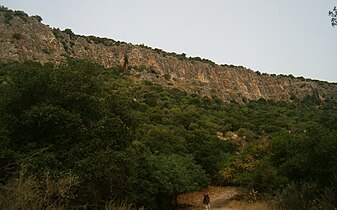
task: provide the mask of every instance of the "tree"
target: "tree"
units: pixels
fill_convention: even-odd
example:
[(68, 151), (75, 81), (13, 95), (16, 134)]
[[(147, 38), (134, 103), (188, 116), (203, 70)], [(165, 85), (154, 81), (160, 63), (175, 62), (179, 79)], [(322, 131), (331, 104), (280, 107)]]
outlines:
[(334, 25), (334, 28), (337, 24), (337, 7), (336, 6), (332, 9), (334, 10), (329, 11), (329, 16), (331, 16), (331, 23), (333, 27)]
[(41, 23), (43, 19), (42, 18), (42, 17), (38, 15), (35, 15), (31, 17), (35, 18), (38, 22), (40, 22)]
[[(5, 75), (2, 79), (6, 82), (0, 83), (0, 92), (2, 96), (0, 100), (1, 119), (0, 132), (0, 168), (9, 164), (16, 166), (24, 165), (28, 173), (38, 177), (46, 170), (57, 173), (69, 170), (74, 171), (79, 178), (79, 183), (76, 202), (81, 203), (101, 204), (110, 199), (125, 197), (125, 192), (128, 188), (128, 167), (132, 165), (125, 154), (126, 148), (131, 144), (136, 124), (129, 113), (129, 104), (125, 98), (112, 95), (105, 87), (100, 76), (104, 70), (100, 66), (83, 61), (68, 61), (67, 65), (58, 67), (48, 64), (42, 65), (38, 63), (27, 62), (6, 65), (0, 68), (1, 72)], [(4, 173), (0, 172), (0, 179), (6, 178), (10, 172)], [(10, 153), (15, 150), (15, 154)]]
[(203, 169), (198, 165), (194, 161), (192, 158), (173, 154), (168, 155), (164, 154), (150, 154), (152, 153), (142, 151), (142, 153), (137, 155), (137, 174), (134, 180), (133, 186), (134, 202), (140, 205), (145, 205), (156, 208), (163, 209), (172, 209), (176, 207), (177, 203), (177, 195), (188, 192), (199, 190), (208, 185), (208, 180)]
[(71, 29), (68, 28), (64, 30), (65, 33), (69, 35), (70, 39), (72, 39), (76, 36)]

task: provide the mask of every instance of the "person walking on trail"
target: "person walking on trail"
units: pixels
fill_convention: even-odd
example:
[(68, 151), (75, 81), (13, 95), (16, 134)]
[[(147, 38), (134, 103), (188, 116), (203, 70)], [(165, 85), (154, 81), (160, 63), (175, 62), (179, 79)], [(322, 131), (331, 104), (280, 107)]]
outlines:
[(206, 210), (210, 210), (210, 198), (208, 192), (205, 192), (203, 196), (203, 200), (202, 201), (206, 209)]

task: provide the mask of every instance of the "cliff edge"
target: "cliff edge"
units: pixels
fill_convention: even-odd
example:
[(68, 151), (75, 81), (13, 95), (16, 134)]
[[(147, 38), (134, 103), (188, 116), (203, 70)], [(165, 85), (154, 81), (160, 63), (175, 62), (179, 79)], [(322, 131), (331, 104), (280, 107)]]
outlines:
[[(209, 60), (198, 58), (188, 58), (183, 54), (168, 53), (158, 49), (154, 49), (141, 45), (134, 45), (105, 38), (75, 35), (70, 29), (63, 30), (53, 29), (41, 23), (42, 18), (38, 16), (29, 16), (21, 11), (13, 11), (0, 6), (0, 61), (4, 62), (23, 61), (37, 61), (43, 63), (50, 62), (58, 64), (65, 62), (69, 58), (85, 59), (109, 67), (119, 65), (124, 65), (127, 58), (128, 68), (133, 76), (165, 86), (178, 88), (184, 91), (210, 97), (217, 97), (226, 101), (257, 100), (261, 98), (269, 100), (289, 100), (293, 98), (302, 98), (308, 95), (313, 95), (322, 99), (327, 98), (337, 98), (337, 84), (289, 76), (281, 76), (262, 74), (243, 67), (224, 65), (218, 65)], [(140, 71), (140, 69), (147, 69), (147, 71)]]

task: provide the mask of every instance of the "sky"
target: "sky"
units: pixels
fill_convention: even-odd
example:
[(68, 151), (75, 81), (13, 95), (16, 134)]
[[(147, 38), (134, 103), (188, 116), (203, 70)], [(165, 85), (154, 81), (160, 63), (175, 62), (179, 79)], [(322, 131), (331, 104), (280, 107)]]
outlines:
[(70, 28), (76, 34), (104, 37), (135, 44), (144, 44), (153, 48), (158, 48), (169, 52), (184, 53), (188, 56), (205, 58), (220, 64), (230, 64), (243, 66), (262, 73), (291, 75), (331, 82), (337, 82), (337, 27), (332, 27), (328, 13), (337, 4), (337, 0), (212, 0), (89, 0), (0, 0), (0, 4), (13, 10), (22, 10), (31, 15), (40, 15), (43, 19), (43, 23), (55, 28), (65, 29)]

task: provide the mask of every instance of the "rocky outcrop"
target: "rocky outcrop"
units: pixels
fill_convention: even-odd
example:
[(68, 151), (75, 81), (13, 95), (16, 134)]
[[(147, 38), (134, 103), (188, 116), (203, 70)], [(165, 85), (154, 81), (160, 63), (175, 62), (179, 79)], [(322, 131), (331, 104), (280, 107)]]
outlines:
[(161, 85), (178, 88), (184, 91), (210, 97), (218, 97), (226, 101), (256, 100), (262, 98), (276, 100), (288, 100), (293, 97), (302, 98), (307, 95), (314, 95), (321, 98), (337, 97), (337, 85), (330, 83), (286, 76), (274, 76), (260, 73), (241, 67), (222, 65), (217, 65), (211, 61), (198, 58), (187, 58), (183, 55), (179, 55), (143, 46), (119, 42), (109, 39), (90, 36), (81, 36), (73, 34), (69, 29), (62, 31), (51, 28), (41, 23), (39, 16), (29, 17), (24, 13), (0, 8), (0, 61), (5, 62), (32, 60), (30, 61), (61, 63), (66, 61), (68, 57), (74, 58), (85, 59), (95, 62), (107, 67), (123, 65), (125, 61), (125, 54), (128, 58), (129, 68), (133, 76)]

